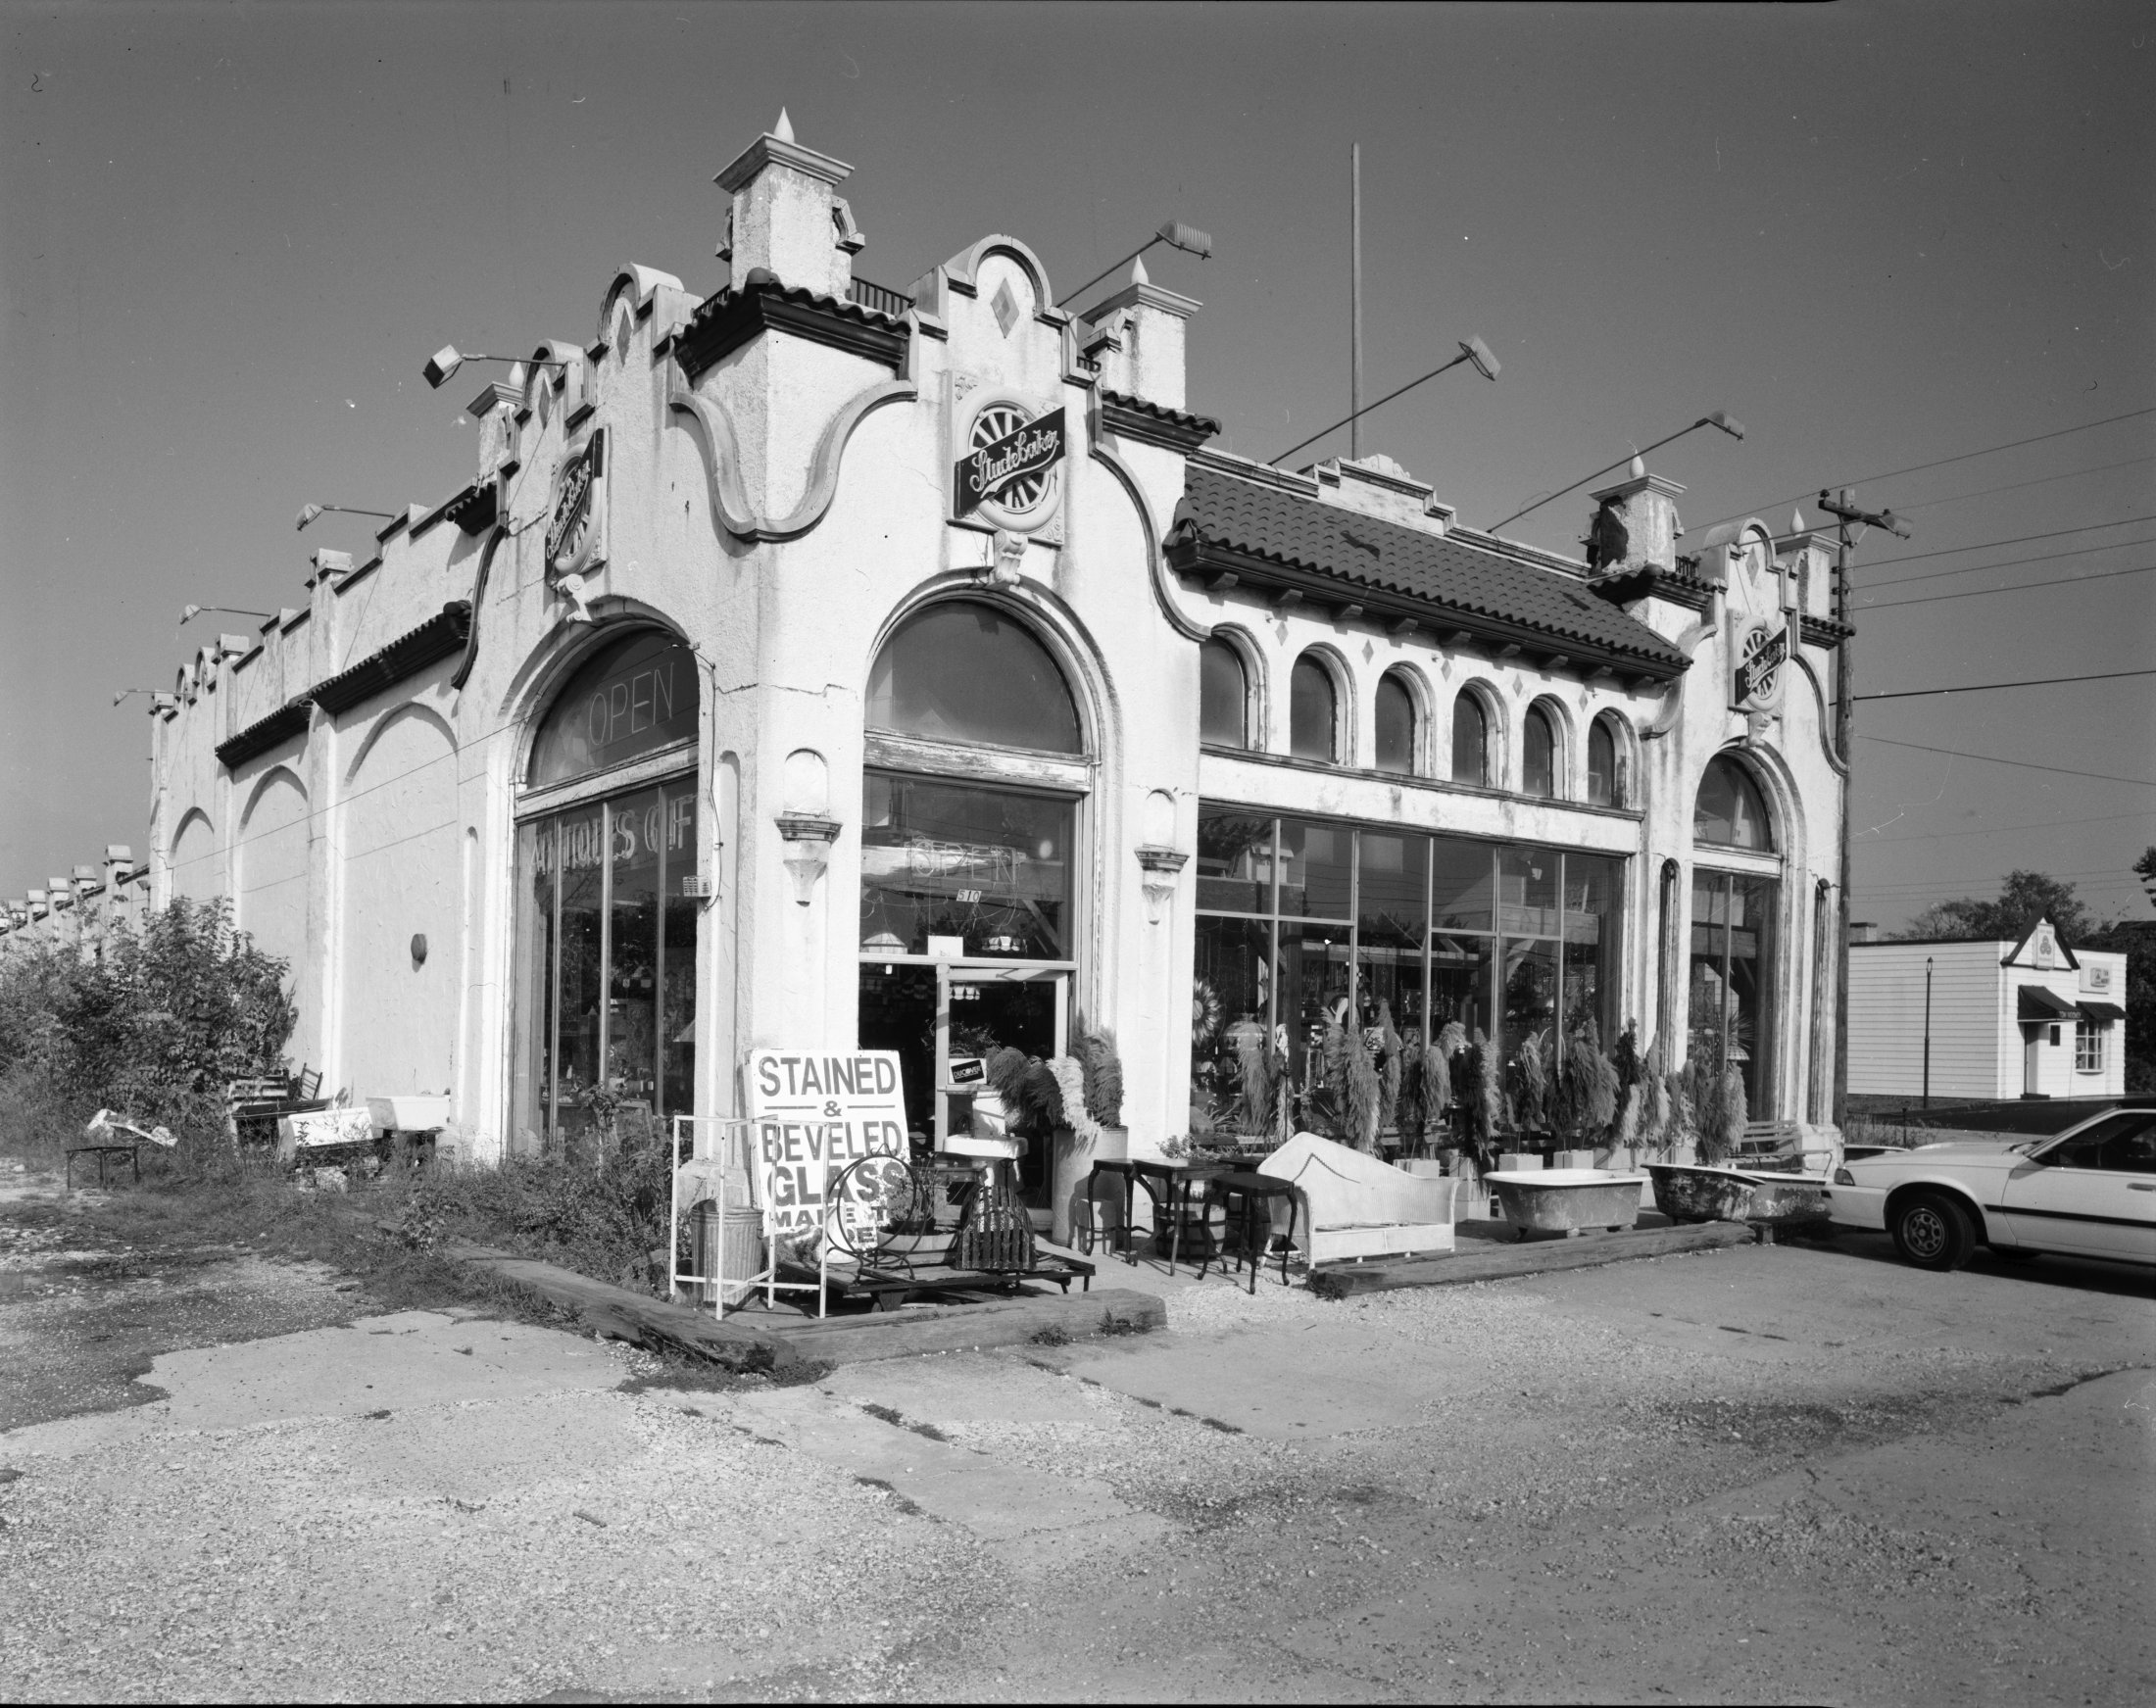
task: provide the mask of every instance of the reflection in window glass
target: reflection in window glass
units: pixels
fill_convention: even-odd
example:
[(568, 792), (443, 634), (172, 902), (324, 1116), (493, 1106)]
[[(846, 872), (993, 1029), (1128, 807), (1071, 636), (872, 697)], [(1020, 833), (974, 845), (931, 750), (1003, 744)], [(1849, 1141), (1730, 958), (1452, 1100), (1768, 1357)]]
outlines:
[(687, 647), (669, 634), (646, 629), (609, 646), (570, 679), (546, 714), (535, 737), (527, 778), (534, 787), (563, 782), (624, 763), (665, 747), (696, 738), (700, 690), (694, 659)]
[(1200, 644), (1200, 740), (1203, 745), (1240, 749), (1248, 747), (1247, 733), (1248, 687), (1244, 663), (1232, 644), (1213, 638)]
[(1423, 956), (1427, 926), (1425, 896), (1428, 840), (1419, 835), (1365, 831), (1359, 833), (1356, 946), (1357, 1004), (1366, 1023), (1377, 1024), (1381, 1004), (1389, 1008), (1394, 1026), (1403, 1037), (1421, 1034), (1423, 1018)]
[(1454, 782), (1478, 786), (1488, 783), (1488, 735), (1487, 716), (1479, 700), (1471, 693), (1463, 691), (1455, 699), (1453, 711), (1451, 775)]
[(1459, 1022), (1471, 1040), (1476, 1030), (1492, 1034), (1491, 1000), (1494, 938), (1447, 933), (1441, 930), (1433, 937), (1431, 959), (1430, 1023), (1432, 1036), (1450, 1023)]
[(1262, 1086), (1245, 1087), (1245, 1065), (1249, 1051), (1269, 1045), (1273, 974), (1270, 925), (1263, 920), (1200, 915), (1197, 923), (1192, 1051), (1194, 1124), (1201, 1113), (1211, 1129), (1260, 1133), (1269, 1129), (1252, 1104), (1261, 1096)]
[(1773, 1036), (1771, 1001), (1775, 913), (1779, 903), (1779, 884), (1770, 879), (1701, 871), (1693, 876), (1690, 967), (1689, 990), (1690, 1058), (1715, 1070), (1733, 1064), (1742, 1071), (1750, 1110), (1763, 1116), (1771, 1089), (1767, 1075)]
[(1250, 913), (1272, 911), (1272, 851), (1274, 819), (1269, 815), (1229, 808), (1202, 807), (1200, 815), (1197, 861), (1199, 908)]
[(929, 954), (930, 936), (962, 939), (965, 957), (1068, 958), (1069, 854), (1074, 816), (1073, 803), (1051, 796), (870, 772), (864, 781), (860, 947), (866, 952)]
[(1598, 719), (1590, 729), (1588, 756), (1588, 798), (1591, 804), (1607, 806), (1622, 805), (1617, 784), (1617, 764), (1615, 735), (1606, 719)]
[(1083, 747), (1075, 708), (1062, 674), (1046, 648), (1018, 622), (987, 605), (967, 600), (933, 604), (906, 619), (879, 655), (871, 671), (865, 720), (868, 727), (951, 742), (990, 744), (1059, 753), (1079, 753)]
[(1504, 848), (1499, 854), (1499, 929), (1508, 936), (1555, 937), (1558, 933), (1558, 887), (1559, 857), (1554, 852), (1531, 848)]
[(1740, 762), (1724, 755), (1710, 760), (1695, 801), (1693, 834), (1695, 842), (1771, 853), (1773, 845), (1764, 802), (1759, 790)]
[(1298, 1084), (1308, 1084), (1312, 1070), (1311, 1053), (1321, 1046), (1327, 1027), (1336, 1015), (1346, 1017), (1350, 976), (1350, 929), (1345, 924), (1282, 922), (1278, 927), (1277, 975), (1279, 992), (1278, 1020), (1285, 1027), (1289, 1069)]
[(1379, 681), (1376, 694), (1374, 724), (1376, 769), (1408, 775), (1414, 768), (1415, 721), (1414, 702), (1409, 687), (1396, 674), (1388, 674)]
[(1494, 852), (1491, 845), (1439, 837), (1433, 843), (1433, 918), (1439, 925), (1488, 933), (1494, 928)]
[[(1503, 948), (1503, 1035), (1505, 1055), (1510, 1061), (1525, 1039), (1552, 1028), (1556, 1020), (1557, 948), (1554, 943), (1506, 939)], [(1550, 1041), (1546, 1039), (1543, 1041), (1545, 1051)]]
[(1295, 757), (1331, 761), (1336, 758), (1337, 708), (1332, 676), (1319, 661), (1305, 654), (1294, 666), (1291, 682), (1291, 710), (1290, 753)]
[(1556, 793), (1556, 747), (1553, 725), (1547, 712), (1540, 707), (1530, 708), (1525, 717), (1523, 731), (1523, 793), (1536, 798), (1553, 798)]
[(1283, 915), (1348, 920), (1350, 916), (1352, 832), (1348, 826), (1289, 819), (1281, 821), (1281, 892), (1279, 905)]

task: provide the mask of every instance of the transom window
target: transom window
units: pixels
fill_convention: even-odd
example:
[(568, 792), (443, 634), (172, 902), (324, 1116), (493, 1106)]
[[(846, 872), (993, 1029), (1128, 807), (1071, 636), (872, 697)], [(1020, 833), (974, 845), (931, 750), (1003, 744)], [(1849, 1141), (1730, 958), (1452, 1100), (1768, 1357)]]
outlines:
[(1413, 772), (1416, 726), (1415, 703), (1408, 685), (1396, 673), (1388, 673), (1378, 683), (1375, 706), (1376, 768), (1382, 771), (1405, 774)]
[(621, 765), (644, 755), (696, 738), (700, 691), (694, 659), (687, 646), (671, 634), (644, 629), (607, 647), (572, 676), (543, 719), (533, 746), (528, 781), (534, 788), (557, 784)]
[(1337, 758), (1337, 700), (1332, 675), (1318, 659), (1306, 654), (1297, 660), (1292, 674), (1290, 751), (1293, 756), (1331, 762)]
[(1082, 753), (1083, 741), (1077, 711), (1062, 674), (1046, 647), (1014, 619), (983, 602), (952, 601), (929, 606), (906, 620), (879, 654), (870, 675), (865, 722), (869, 728), (956, 743), (986, 744), (1064, 754)]
[(1248, 680), (1243, 660), (1231, 643), (1209, 638), (1200, 646), (1200, 740), (1203, 745), (1240, 749), (1248, 748)]
[(1716, 756), (1707, 767), (1695, 801), (1693, 835), (1695, 843), (1765, 853), (1775, 852), (1765, 802), (1756, 784), (1739, 762), (1725, 755)]

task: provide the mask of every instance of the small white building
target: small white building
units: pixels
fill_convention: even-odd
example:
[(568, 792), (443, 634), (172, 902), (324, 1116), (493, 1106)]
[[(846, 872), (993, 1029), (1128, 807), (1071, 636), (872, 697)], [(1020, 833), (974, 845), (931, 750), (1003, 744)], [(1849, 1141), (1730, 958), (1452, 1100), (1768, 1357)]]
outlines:
[(1906, 941), (1852, 945), (1849, 979), (1849, 1090), (1856, 1094), (1916, 1097), (1925, 1091), (1925, 1050), (1929, 1035), (1931, 1096), (1963, 1098), (2118, 1097), (2125, 1093), (2123, 1011), (2127, 957), (2123, 952), (2075, 952), (2060, 940), (2051, 922), (2040, 919), (2022, 941)]

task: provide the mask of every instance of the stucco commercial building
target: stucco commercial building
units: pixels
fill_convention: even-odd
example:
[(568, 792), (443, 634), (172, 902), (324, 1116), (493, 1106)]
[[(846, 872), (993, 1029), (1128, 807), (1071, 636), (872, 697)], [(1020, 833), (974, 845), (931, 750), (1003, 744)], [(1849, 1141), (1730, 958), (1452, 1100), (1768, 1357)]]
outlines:
[(1852, 945), (1850, 952), (1850, 1091), (1865, 1094), (1913, 1097), (1923, 1094), (1929, 971), (1930, 1092), (1934, 1097), (1999, 1099), (2023, 1097), (2072, 1098), (2122, 1097), (2125, 1092), (2124, 1004), (2127, 975), (2125, 953), (2072, 950), (2048, 920), (2039, 920), (2021, 941), (1904, 941)]
[(730, 284), (700, 300), (664, 271), (625, 265), (598, 294), (596, 323), (477, 395), (477, 477), (385, 526), (370, 561), (318, 553), (306, 609), (199, 653), (155, 722), (153, 839), (160, 893), (225, 894), (260, 945), (293, 959), (301, 1020), (292, 1052), (357, 1095), (446, 1091), (478, 1157), (533, 1145), (583, 1118), (580, 1094), (603, 1076), (662, 1112), (732, 1113), (752, 1047), (898, 1048), (916, 1128), (937, 1129), (953, 1033), (1050, 1053), (1082, 1022), (1120, 1040), (1133, 1150), (1228, 1116), (1236, 1028), (1265, 1027), (1304, 1073), (1306, 1037), (1343, 997), (1410, 1030), (1460, 1018), (1505, 1040), (1592, 1019), (1741, 1063), (1755, 1116), (1827, 1119), (1839, 765), (1829, 745), (1829, 542), (1748, 522), (1683, 537), (1673, 483), (1641, 470), (1598, 495), (1588, 562), (1466, 528), (1430, 486), (1382, 457), (1287, 472), (1206, 448), (1216, 429), (1186, 398), (1186, 342), (1200, 305), (1142, 276), (1073, 315), (1024, 241), (986, 236), (900, 292), (854, 276), (863, 241), (839, 188), (850, 169), (782, 135), (763, 135), (722, 171)]

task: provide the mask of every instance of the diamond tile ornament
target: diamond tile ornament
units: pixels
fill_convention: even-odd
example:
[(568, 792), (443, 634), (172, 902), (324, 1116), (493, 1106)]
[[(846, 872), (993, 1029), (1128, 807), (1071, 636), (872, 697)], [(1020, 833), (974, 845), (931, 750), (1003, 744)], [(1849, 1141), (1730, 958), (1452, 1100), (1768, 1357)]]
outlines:
[(1020, 317), (1020, 308), (1007, 280), (1004, 280), (999, 286), (991, 305), (1003, 334), (1007, 337)]

